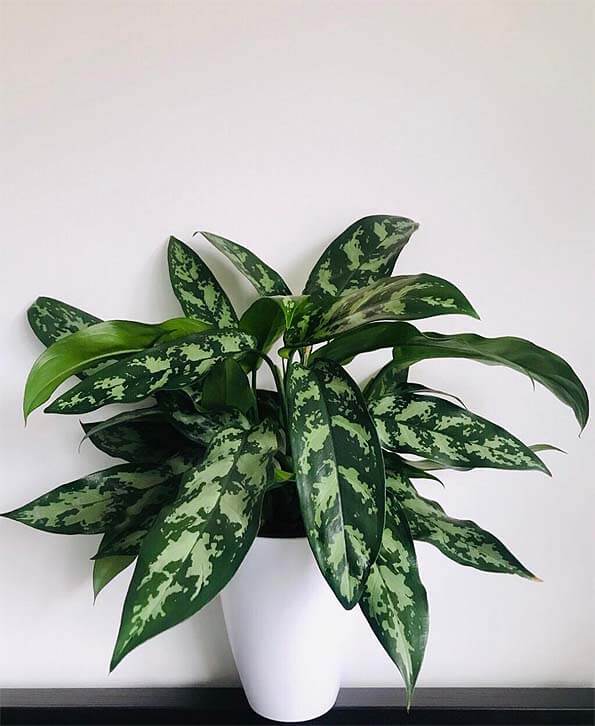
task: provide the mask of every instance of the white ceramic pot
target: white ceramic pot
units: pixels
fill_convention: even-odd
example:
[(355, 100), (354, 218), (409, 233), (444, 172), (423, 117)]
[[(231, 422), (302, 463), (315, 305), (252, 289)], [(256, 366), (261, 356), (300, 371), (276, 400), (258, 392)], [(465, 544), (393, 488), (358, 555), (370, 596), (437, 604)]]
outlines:
[(253, 710), (262, 716), (276, 721), (291, 722), (313, 719), (330, 710), (335, 703), (340, 686), (341, 646), (346, 613), (336, 599), (320, 572), (305, 538), (284, 539), (258, 537), (238, 571), (221, 594), (224, 616), (233, 654), (247, 698)]

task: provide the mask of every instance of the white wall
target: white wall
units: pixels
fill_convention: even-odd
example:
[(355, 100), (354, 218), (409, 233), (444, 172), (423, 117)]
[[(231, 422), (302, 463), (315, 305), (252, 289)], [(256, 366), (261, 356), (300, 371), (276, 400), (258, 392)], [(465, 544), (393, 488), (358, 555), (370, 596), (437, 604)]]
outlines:
[[(108, 463), (88, 446), (76, 453), (80, 432), (75, 419), (34, 415), (25, 431), (20, 406), (24, 378), (40, 347), (26, 326), (24, 311), (37, 294), (54, 295), (106, 318), (163, 319), (178, 312), (165, 269), (165, 240), (171, 232), (189, 240), (192, 230), (204, 227), (248, 244), (299, 289), (309, 268), (328, 241), (358, 216), (376, 212), (403, 214), (421, 221), (421, 228), (399, 262), (402, 272), (429, 271), (459, 283), (482, 315), (482, 322), (462, 319), (428, 321), (424, 329), (523, 335), (566, 356), (590, 386), (593, 360), (593, 4), (589, 1), (460, 1), (201, 0), (3, 0), (1, 26), (3, 189), (0, 413), (2, 458), (1, 510), (8, 510), (58, 484)], [(423, 544), (418, 550), (431, 602), (431, 633), (420, 685), (589, 685), (593, 683), (593, 484), (595, 428), (588, 428), (580, 440), (570, 411), (515, 373), (457, 360), (417, 365), (415, 378), (462, 395), (471, 408), (500, 422), (529, 442), (553, 442), (569, 452), (547, 457), (555, 476), (485, 471), (448, 475), (446, 491), (426, 486), (453, 514), (471, 517), (496, 533), (545, 581), (541, 584), (459, 568)], [(217, 601), (191, 620), (135, 651), (109, 679), (107, 669), (128, 576), (121, 576), (92, 607), (89, 560), (97, 538), (50, 536), (0, 519), (0, 684), (6, 686), (76, 686), (235, 683), (237, 678)], [(361, 621), (356, 621), (345, 659), (344, 685), (398, 685), (399, 676)], [(204, 252), (241, 307), (249, 290), (214, 252)], [(385, 358), (371, 355), (355, 372), (362, 375)]]

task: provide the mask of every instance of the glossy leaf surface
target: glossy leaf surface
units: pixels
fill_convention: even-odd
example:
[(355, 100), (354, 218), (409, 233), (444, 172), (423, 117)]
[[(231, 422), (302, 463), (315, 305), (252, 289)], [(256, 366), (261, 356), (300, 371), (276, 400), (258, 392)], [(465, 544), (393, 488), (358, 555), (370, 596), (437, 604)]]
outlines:
[(123, 464), (99, 471), (58, 487), (27, 504), (3, 515), (37, 529), (58, 534), (95, 534), (104, 532), (114, 524), (143, 506), (143, 502), (155, 496), (155, 489), (164, 486), (191, 465), (192, 461), (186, 457), (179, 457), (152, 468), (145, 465)]
[(261, 260), (253, 253), (245, 247), (227, 239), (211, 233), (204, 231), (200, 233), (233, 263), (236, 268), (248, 279), (261, 296), (278, 295), (291, 295), (291, 291), (280, 275)]
[(369, 403), (370, 411), (374, 418), (380, 439), (385, 447), (400, 452), (424, 456), (434, 461), (456, 467), (485, 467), (503, 469), (534, 469), (549, 473), (548, 469), (535, 453), (517, 438), (497, 425), (444, 399), (412, 393), (403, 390), (400, 394), (384, 396)]
[(189, 336), (175, 343), (153, 347), (131, 356), (87, 378), (55, 400), (45, 410), (51, 413), (83, 413), (95, 410), (109, 403), (132, 403), (142, 400), (156, 391), (181, 388), (196, 382), (221, 358), (243, 352), (253, 347), (255, 342), (252, 337), (238, 331), (216, 333), (204, 333)]
[(49, 346), (56, 341), (91, 325), (102, 322), (100, 318), (61, 301), (51, 298), (42, 296), (37, 298), (27, 311), (27, 318), (32, 329), (38, 338), (44, 345)]
[(409, 527), (398, 501), (387, 492), (386, 519), (380, 552), (367, 580), (360, 604), (363, 613), (379, 641), (400, 671), (405, 683), (409, 702), (421, 667), (427, 640), (429, 621), (427, 595), (419, 576), (416, 555)]
[(237, 317), (228, 297), (211, 271), (195, 251), (175, 237), (170, 237), (168, 249), (168, 262), (171, 285), (185, 315), (221, 328), (235, 327), (237, 323)]
[(129, 321), (110, 321), (98, 323), (61, 338), (49, 346), (36, 360), (29, 374), (25, 388), (23, 408), (26, 417), (36, 408), (44, 403), (62, 382), (73, 375), (79, 373), (116, 356), (127, 355), (155, 345), (191, 334), (205, 331), (209, 326), (197, 321), (179, 317), (159, 324), (147, 324)]
[(437, 547), (442, 553), (457, 563), (488, 572), (514, 574), (531, 579), (536, 579), (504, 545), (493, 535), (480, 527), (473, 521), (450, 518), (437, 502), (420, 496), (407, 477), (400, 473), (389, 470), (387, 474), (387, 492), (397, 497), (406, 517), (414, 539), (430, 543)]
[(303, 306), (294, 318), (294, 325), (285, 338), (290, 344), (319, 342), (336, 336), (364, 324), (384, 320), (412, 320), (448, 314), (459, 314), (479, 317), (462, 292), (451, 283), (441, 278), (422, 273), (420, 274), (386, 278), (336, 299), (322, 307), (314, 300)]
[(257, 534), (263, 497), (271, 475), (271, 461), (277, 446), (277, 434), (267, 423), (263, 423), (251, 430), (227, 429), (215, 437), (201, 466), (194, 468), (185, 475), (178, 498), (161, 512), (143, 543), (124, 607), (120, 629), (112, 661), (112, 669), (134, 648), (151, 637), (180, 622), (196, 612), (219, 593), (236, 571)]
[(585, 427), (589, 413), (589, 403), (587, 393), (583, 385), (571, 367), (559, 356), (524, 339), (512, 337), (487, 338), (474, 334), (460, 334), (446, 335), (438, 333), (421, 333), (414, 326), (402, 323), (398, 325), (402, 333), (395, 332), (395, 336), (401, 336), (401, 341), (394, 351), (394, 365), (399, 369), (408, 367), (419, 361), (434, 358), (465, 358), (491, 365), (502, 365), (513, 369), (526, 375), (531, 379), (539, 382), (573, 410), (581, 428)]
[(205, 409), (214, 411), (229, 410), (236, 410), (246, 415), (256, 408), (256, 400), (249, 379), (239, 363), (232, 358), (226, 358), (215, 364), (205, 377), (202, 386), (201, 406)]
[(305, 294), (320, 296), (336, 296), (356, 290), (384, 277), (391, 276), (397, 257), (418, 226), (416, 222), (403, 217), (383, 215), (374, 215), (357, 220), (332, 242), (318, 260), (311, 273), (304, 289)]
[(94, 596), (96, 599), (102, 589), (119, 574), (134, 562), (135, 556), (117, 556), (111, 557), (107, 556), (93, 561), (93, 586)]
[(319, 362), (311, 369), (298, 364), (291, 365), (287, 383), (290, 419), (289, 434), (293, 453), (297, 485), (309, 542), (324, 576), (344, 607), (351, 608), (358, 602), (364, 585), (380, 546), (384, 516), (384, 469), (377, 435), (358, 387), (343, 369), (330, 362)]

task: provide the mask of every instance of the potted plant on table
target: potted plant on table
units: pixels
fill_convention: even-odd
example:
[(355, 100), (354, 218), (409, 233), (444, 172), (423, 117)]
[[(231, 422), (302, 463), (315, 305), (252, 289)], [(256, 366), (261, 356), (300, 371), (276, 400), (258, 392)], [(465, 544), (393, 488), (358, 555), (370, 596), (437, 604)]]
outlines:
[[(436, 479), (431, 470), (488, 468), (548, 471), (535, 446), (528, 446), (500, 426), (473, 413), (446, 395), (412, 381), (411, 368), (420, 360), (449, 357), (507, 366), (542, 384), (572, 409), (582, 429), (588, 418), (587, 392), (569, 365), (558, 356), (520, 338), (422, 332), (411, 321), (447, 314), (478, 316), (466, 297), (450, 282), (428, 274), (392, 275), (396, 260), (418, 225), (407, 218), (377, 215), (359, 219), (333, 241), (315, 265), (301, 295), (294, 295), (279, 275), (243, 246), (208, 232), (201, 233), (251, 281), (259, 296), (239, 318), (214, 276), (194, 250), (172, 237), (167, 252), (171, 282), (185, 316), (156, 324), (102, 320), (52, 298), (39, 298), (27, 312), (32, 329), (47, 348), (33, 365), (24, 393), (24, 416), (45, 403), (62, 383), (75, 374), (81, 380), (44, 408), (50, 414), (87, 414), (113, 402), (134, 406), (105, 420), (82, 423), (86, 437), (104, 452), (124, 462), (63, 485), (4, 516), (50, 533), (103, 535), (92, 567), (96, 594), (121, 571), (136, 562), (125, 603), (111, 667), (146, 640), (190, 617), (221, 592), (228, 633), (248, 699), (258, 713), (280, 720), (305, 720), (332, 707), (339, 687), (340, 614), (359, 605), (372, 630), (401, 673), (410, 698), (421, 666), (428, 632), (427, 596), (418, 571), (414, 540), (430, 542), (455, 562), (490, 572), (509, 573), (536, 579), (497, 538), (471, 521), (450, 518), (436, 502), (418, 495), (415, 479)], [(343, 367), (358, 354), (391, 347), (392, 359), (361, 388)], [(258, 386), (262, 369), (272, 373), (274, 391)]]

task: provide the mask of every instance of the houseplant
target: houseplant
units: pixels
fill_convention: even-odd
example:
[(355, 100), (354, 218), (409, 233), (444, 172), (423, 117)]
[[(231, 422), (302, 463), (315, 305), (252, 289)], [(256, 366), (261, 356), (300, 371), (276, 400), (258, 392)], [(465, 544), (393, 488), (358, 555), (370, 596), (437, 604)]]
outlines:
[[(423, 659), (428, 626), (427, 597), (417, 569), (414, 540), (428, 541), (454, 561), (483, 570), (534, 577), (497, 538), (471, 521), (451, 519), (436, 502), (419, 496), (412, 482), (442, 468), (469, 469), (480, 467), (549, 471), (537, 452), (501, 427), (469, 411), (446, 395), (410, 381), (410, 367), (424, 359), (451, 357), (508, 366), (541, 383), (572, 409), (582, 429), (588, 418), (587, 392), (569, 365), (558, 356), (520, 338), (422, 332), (410, 321), (446, 314), (477, 316), (471, 304), (453, 284), (428, 274), (391, 276), (398, 256), (418, 225), (405, 217), (373, 216), (358, 220), (334, 240), (314, 266), (302, 294), (294, 297), (283, 279), (247, 249), (217, 235), (201, 233), (251, 281), (259, 296), (239, 319), (224, 291), (196, 252), (174, 237), (169, 242), (168, 259), (171, 282), (185, 317), (154, 324), (102, 320), (51, 298), (39, 298), (28, 311), (29, 324), (47, 348), (34, 364), (25, 386), (24, 416), (45, 403), (65, 380), (76, 374), (81, 380), (45, 408), (48, 413), (85, 414), (112, 403), (139, 404), (106, 420), (82, 423), (86, 437), (104, 452), (125, 462), (64, 485), (3, 516), (45, 531), (66, 534), (104, 534), (94, 561), (95, 593), (136, 559), (111, 666), (140, 644), (195, 613), (224, 589), (253, 547), (225, 597), (248, 570), (272, 588), (292, 572), (263, 572), (258, 562), (250, 570), (249, 561), (262, 543), (260, 562), (279, 568), (293, 557), (302, 577), (309, 566), (305, 536), (327, 587), (319, 588), (321, 601), (331, 593), (345, 610), (359, 605), (377, 638), (400, 670), (410, 697)], [(334, 677), (304, 712), (285, 712), (250, 685), (247, 694), (259, 712), (279, 718), (313, 717), (331, 705), (339, 683)], [(343, 367), (358, 354), (392, 347), (392, 359), (361, 388)], [(241, 653), (237, 607), (225, 605), (228, 626), (245, 686), (253, 660)], [(265, 604), (243, 584), (238, 593), (256, 619)], [(276, 390), (260, 389), (257, 379), (262, 368), (271, 372)], [(288, 695), (295, 686), (277, 671), (269, 676)], [(297, 639), (323, 651), (307, 624)], [(334, 607), (325, 600), (324, 613), (332, 621)], [(268, 355), (277, 344), (280, 364)], [(302, 550), (288, 550), (288, 539)]]

